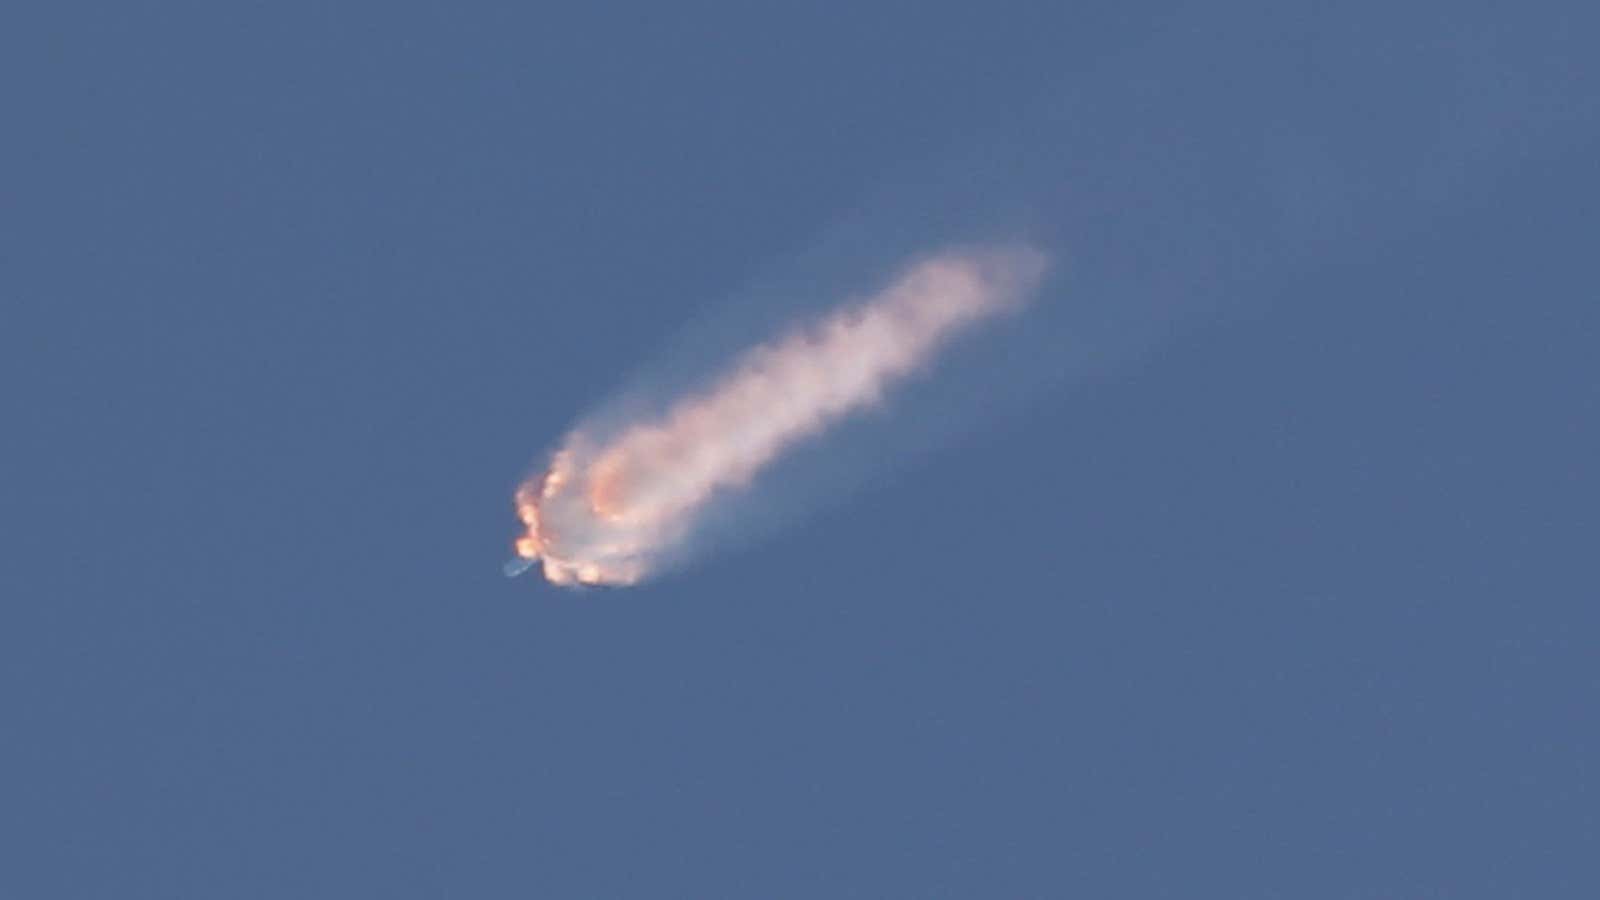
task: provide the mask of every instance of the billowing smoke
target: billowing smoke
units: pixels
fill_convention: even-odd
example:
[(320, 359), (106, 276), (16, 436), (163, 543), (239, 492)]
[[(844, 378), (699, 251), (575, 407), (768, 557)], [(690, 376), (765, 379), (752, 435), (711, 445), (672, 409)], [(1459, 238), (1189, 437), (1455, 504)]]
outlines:
[(656, 573), (679, 553), (711, 503), (731, 497), (789, 449), (847, 417), (880, 402), (893, 385), (927, 365), (953, 337), (990, 318), (1019, 308), (1036, 288), (1046, 268), (1046, 255), (1029, 246), (952, 249), (914, 262), (876, 295), (846, 304), (831, 315), (745, 353), (726, 372), (667, 406), (663, 414), (609, 428), (603, 436), (581, 426), (568, 435), (543, 473), (523, 484), (516, 493), (516, 508), (525, 528), (506, 573), (515, 576), (540, 560), (546, 578), (556, 584), (633, 584)]

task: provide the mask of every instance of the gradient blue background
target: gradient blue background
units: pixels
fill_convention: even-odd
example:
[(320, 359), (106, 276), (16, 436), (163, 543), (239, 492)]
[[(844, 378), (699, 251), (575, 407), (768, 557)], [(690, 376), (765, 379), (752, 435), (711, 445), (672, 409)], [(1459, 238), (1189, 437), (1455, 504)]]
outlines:
[[(572, 6), (353, 2), (344, 4), (172, 3), (10, 7), (0, 23), (0, 395), (5, 407), (0, 490), (0, 897), (1600, 897), (1597, 509), (1600, 177), (1592, 14), (1580, 3), (1478, 17), (1478, 33), (1509, 35), (1479, 72), (1491, 86), (1537, 71), (1533, 122), (1489, 120), (1484, 153), (1449, 192), (1391, 199), (1430, 160), (1405, 156), (1451, 128), (1394, 99), (1436, 74), (1409, 52), (1464, 16), (1461, 4), (1358, 4), (1333, 14), (1264, 4), (965, 4)], [(1028, 414), (907, 464), (773, 539), (646, 589), (571, 596), (498, 575), (512, 527), (508, 492), (540, 451), (668, 337), (916, 162), (1076, 90), (1107, 98), (1126, 57), (1155, 85), (1181, 86), (1224, 62), (1258, 58), (1295, 134), (1370, 173), (1326, 245), (1219, 286), (1237, 298), (1140, 359), (1036, 397)], [(1232, 203), (1258, 181), (1224, 149), (1255, 112), (1216, 93), (1178, 130), (1212, 152), (1189, 156), (1193, 208), (1269, 243), (1278, 226)], [(1070, 182), (1137, 221), (1160, 160), (1117, 147), (1164, 146), (1171, 103), (1124, 109), (1126, 130)], [(1134, 254), (1154, 285), (1185, 249), (1071, 213), (1062, 202), (1061, 234), (1111, 235), (1082, 253)], [(1294, 40), (1321, 42), (1322, 77), (1297, 67)]]

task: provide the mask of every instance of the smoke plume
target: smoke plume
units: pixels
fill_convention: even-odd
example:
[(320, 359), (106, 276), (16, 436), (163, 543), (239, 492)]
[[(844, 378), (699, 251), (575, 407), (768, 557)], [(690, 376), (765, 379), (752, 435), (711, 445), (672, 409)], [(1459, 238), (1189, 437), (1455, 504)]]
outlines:
[(892, 386), (926, 366), (953, 337), (988, 319), (1021, 307), (1047, 268), (1045, 254), (1028, 246), (951, 250), (916, 261), (876, 295), (848, 304), (825, 318), (746, 352), (723, 374), (672, 403), (658, 417), (623, 423), (600, 436), (580, 426), (565, 438), (546, 471), (520, 486), (514, 501), (524, 529), (506, 573), (512, 576), (541, 561), (545, 577), (554, 584), (633, 584), (656, 573), (680, 550), (711, 503), (733, 495), (787, 450), (854, 413), (879, 403)]

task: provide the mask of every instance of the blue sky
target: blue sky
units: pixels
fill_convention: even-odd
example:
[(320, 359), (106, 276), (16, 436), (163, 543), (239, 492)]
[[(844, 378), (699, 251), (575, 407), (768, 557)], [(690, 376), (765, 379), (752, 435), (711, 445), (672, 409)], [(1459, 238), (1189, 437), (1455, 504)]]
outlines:
[[(11, 12), (0, 42), (0, 286), (6, 564), (0, 577), (0, 894), (22, 897), (932, 897), (1588, 897), (1596, 893), (1597, 492), (1596, 65), (1584, 48), (1595, 15), (1576, 3), (1489, 14), (1446, 5), (932, 4), (529, 7), (354, 4), (45, 5)], [(1017, 201), (1073, 263), (1035, 337), (988, 348), (1026, 369), (1076, 375), (1023, 387), (979, 381), (1006, 413), (929, 452), (903, 452), (888, 421), (851, 446), (895, 460), (769, 538), (642, 589), (570, 596), (503, 577), (513, 485), (566, 428), (667, 347), (865, 209), (883, 246), (978, 220)], [(1016, 163), (963, 169), (974, 141)]]

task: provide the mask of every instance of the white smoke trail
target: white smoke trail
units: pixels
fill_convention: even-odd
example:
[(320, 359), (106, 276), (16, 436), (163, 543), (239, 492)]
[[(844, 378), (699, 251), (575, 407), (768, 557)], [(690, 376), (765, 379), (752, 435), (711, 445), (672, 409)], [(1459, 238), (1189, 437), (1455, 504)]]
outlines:
[[(553, 583), (632, 584), (655, 573), (692, 532), (708, 502), (745, 484), (788, 449), (843, 418), (879, 402), (887, 388), (923, 367), (953, 336), (986, 319), (1018, 307), (1035, 288), (1046, 267), (1046, 256), (1030, 246), (950, 250), (913, 264), (882, 292), (772, 343), (751, 350), (703, 390), (678, 400), (659, 419), (632, 423), (600, 441), (579, 428), (567, 437), (545, 473), (519, 487), (515, 504), (527, 531), (515, 543), (519, 560), (542, 560), (544, 575)], [(527, 567), (513, 561), (506, 573), (515, 574)]]

